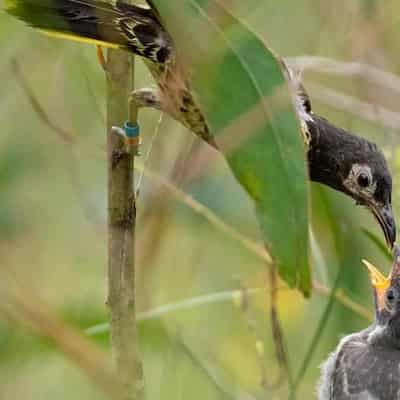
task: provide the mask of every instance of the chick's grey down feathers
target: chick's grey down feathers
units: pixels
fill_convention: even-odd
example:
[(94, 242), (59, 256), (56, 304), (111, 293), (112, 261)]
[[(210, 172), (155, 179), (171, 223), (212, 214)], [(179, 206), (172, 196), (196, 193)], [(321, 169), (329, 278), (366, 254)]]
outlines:
[(394, 260), (389, 278), (384, 278), (385, 283), (377, 283), (375, 278), (370, 279), (373, 285), (375, 304), (375, 322), (368, 328), (360, 332), (349, 335), (343, 338), (336, 349), (322, 366), (322, 372), (318, 390), (318, 400), (400, 400), (400, 247), (396, 244), (394, 248)]
[(400, 350), (383, 343), (370, 343), (376, 331), (380, 329), (377, 324), (359, 333), (347, 336), (343, 339), (335, 352), (331, 355), (322, 368), (322, 375), (318, 390), (318, 400), (400, 400)]

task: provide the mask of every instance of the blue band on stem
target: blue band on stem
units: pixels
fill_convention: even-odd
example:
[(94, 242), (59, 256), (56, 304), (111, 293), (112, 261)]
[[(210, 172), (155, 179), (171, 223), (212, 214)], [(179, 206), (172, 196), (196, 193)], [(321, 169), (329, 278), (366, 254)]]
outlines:
[(139, 136), (140, 130), (139, 125), (137, 124), (133, 125), (131, 122), (127, 121), (126, 121), (123, 128), (125, 132), (126, 137), (129, 138), (134, 138)]

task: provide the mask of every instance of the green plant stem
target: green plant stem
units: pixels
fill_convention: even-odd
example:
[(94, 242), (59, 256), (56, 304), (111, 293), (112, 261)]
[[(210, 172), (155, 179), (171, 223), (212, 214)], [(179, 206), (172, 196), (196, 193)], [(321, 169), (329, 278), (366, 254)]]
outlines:
[(107, 60), (107, 133), (108, 185), (108, 301), (110, 316), (111, 345), (116, 369), (123, 391), (123, 400), (142, 400), (144, 396), (144, 381), (142, 367), (138, 349), (135, 309), (135, 235), (136, 209), (134, 187), (134, 152), (126, 147), (121, 137), (111, 131), (113, 126), (122, 126), (129, 115), (130, 123), (136, 123), (136, 111), (134, 103), (127, 103), (129, 92), (133, 90), (134, 59), (126, 53), (114, 50), (109, 50)]
[(315, 353), (316, 348), (319, 343), (331, 313), (336, 300), (335, 296), (342, 278), (342, 274), (343, 268), (340, 268), (338, 273), (327, 304), (325, 308), (322, 316), (315, 332), (310, 343), (311, 343), (309, 347), (304, 360), (302, 363), (292, 389), (292, 396), (291, 400), (293, 399), (296, 392), (303, 379), (311, 361)]

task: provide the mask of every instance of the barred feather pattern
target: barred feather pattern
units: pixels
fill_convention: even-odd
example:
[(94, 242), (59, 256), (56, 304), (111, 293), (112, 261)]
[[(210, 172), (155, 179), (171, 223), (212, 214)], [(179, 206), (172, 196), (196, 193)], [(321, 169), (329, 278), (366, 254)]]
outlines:
[(29, 25), (55, 34), (60, 33), (73, 37), (77, 40), (81, 39), (90, 39), (118, 46), (157, 63), (166, 63), (170, 57), (172, 50), (171, 39), (160, 23), (156, 14), (150, 9), (128, 4), (118, 1), (112, 4), (99, 0), (6, 0), (6, 11), (27, 23)]
[[(207, 123), (195, 99), (195, 95), (175, 59), (174, 48), (172, 39), (161, 23), (160, 19), (150, 0), (147, 1), (150, 8), (141, 7), (118, 1), (112, 4), (99, 0), (6, 0), (6, 11), (33, 27), (41, 30), (50, 35), (123, 49), (145, 58), (148, 66), (160, 90), (148, 96), (148, 91), (135, 93), (138, 102), (144, 106), (152, 107), (156, 106), (178, 120), (200, 137), (216, 148), (216, 145)], [(303, 109), (304, 100), (300, 96), (295, 103), (297, 108)]]
[[(127, 41), (127, 47), (133, 52), (153, 62), (164, 64), (170, 59), (172, 49), (171, 40), (166, 32), (162, 28), (160, 24), (155, 19), (147, 18), (137, 18), (131, 13), (128, 10), (126, 15), (119, 16), (115, 17), (114, 22), (116, 28)], [(126, 9), (126, 5), (119, 9), (122, 3), (117, 3), (117, 9), (123, 13), (124, 9)]]

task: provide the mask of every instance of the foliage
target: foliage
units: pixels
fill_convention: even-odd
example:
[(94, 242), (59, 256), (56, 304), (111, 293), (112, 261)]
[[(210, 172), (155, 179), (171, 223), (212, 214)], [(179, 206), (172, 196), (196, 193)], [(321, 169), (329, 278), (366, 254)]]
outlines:
[[(104, 129), (101, 115), (104, 111), (104, 80), (92, 47), (49, 39), (34, 32), (8, 16), (0, 14), (1, 87), (0, 106), (2, 129), (0, 144), (2, 179), (10, 182), (1, 186), (1, 205), (3, 210), (6, 197), (7, 214), (19, 218), (11, 223), (16, 235), (10, 236), (1, 221), (1, 282), (6, 272), (12, 272), (50, 306), (54, 315), (80, 331), (107, 320), (104, 279), (106, 266)], [(263, 290), (247, 297), (241, 308), (231, 301), (195, 306), (164, 315), (157, 320), (141, 322), (139, 326), (149, 399), (174, 399), (235, 398), (288, 399), (287, 383), (274, 390), (270, 386), (278, 374), (269, 318), (269, 297)], [(145, 175), (141, 187), (138, 214), (139, 312), (204, 295), (251, 287), (266, 287), (265, 262), (174, 197), (157, 181)], [(364, 0), (340, 3), (304, 0), (275, 2), (230, 1), (234, 13), (281, 55), (320, 55), (342, 60), (358, 60), (399, 74), (398, 36), (399, 1), (375, 2), (378, 14), (366, 24), (363, 15)], [(360, 229), (364, 228), (381, 237), (381, 233), (368, 213), (341, 195), (312, 184), (311, 194), (312, 226), (317, 248), (312, 251), (315, 280), (329, 288), (333, 286), (340, 265), (343, 274), (338, 291), (366, 309), (372, 311), (372, 294), (360, 258), (367, 258), (386, 271), (389, 265), (386, 257)], [(260, 236), (251, 203), (234, 179), (224, 160), (195, 139), (178, 124), (165, 116), (146, 165), (165, 179), (189, 194), (247, 237), (255, 240)], [(8, 318), (0, 310), (0, 397), (8, 399), (101, 399), (102, 395), (76, 365), (66, 360), (60, 349), (48, 340), (39, 339), (27, 327)], [(298, 375), (329, 299), (318, 291), (307, 301), (280, 282), (278, 310), (283, 326), (294, 377)], [(370, 321), (336, 300), (297, 393), (297, 399), (313, 399), (320, 365), (343, 335), (366, 327)], [(358, 113), (343, 111), (339, 103), (329, 106), (327, 98), (312, 90), (313, 108), (335, 123), (376, 141), (388, 155), (396, 183), (399, 176), (398, 131), (383, 128), (384, 121), (377, 114), (375, 122), (366, 121)], [(342, 77), (304, 72), (306, 88), (316, 82), (365, 101), (397, 111), (398, 94), (354, 76)], [(8, 61), (17, 56), (32, 88), (51, 117), (74, 134), (77, 143), (72, 147), (63, 143), (38, 119), (10, 70)], [(143, 163), (159, 114), (144, 110), (141, 114)], [(152, 81), (143, 66), (138, 66), (137, 84), (150, 85)], [(108, 351), (108, 334), (89, 338)], [(399, 216), (400, 192), (396, 185), (393, 198), (395, 214)], [(89, 94), (88, 83), (100, 108), (100, 113)], [(264, 354), (259, 357), (257, 343), (264, 343)], [(0, 291), (1, 307), (5, 304), (4, 293)], [(14, 180), (13, 173), (21, 166), (21, 172)]]
[(276, 260), (281, 276), (292, 286), (297, 286), (306, 294), (310, 294), (311, 282), (308, 260), (308, 218), (306, 166), (304, 160), (304, 146), (302, 141), (300, 124), (296, 117), (279, 59), (264, 45), (262, 41), (227, 11), (217, 0), (191, 0), (175, 2), (156, 1), (161, 16), (178, 47), (178, 62), (182, 62), (208, 122), (235, 176), (254, 201), (266, 245)]

